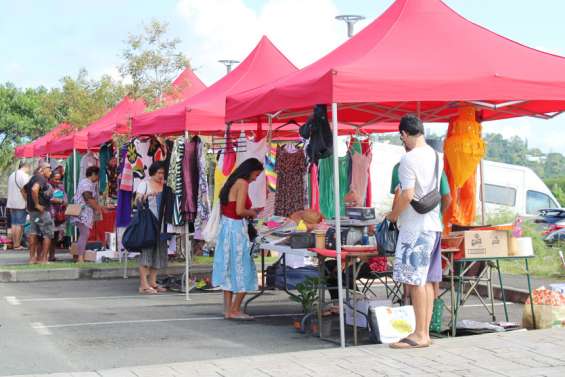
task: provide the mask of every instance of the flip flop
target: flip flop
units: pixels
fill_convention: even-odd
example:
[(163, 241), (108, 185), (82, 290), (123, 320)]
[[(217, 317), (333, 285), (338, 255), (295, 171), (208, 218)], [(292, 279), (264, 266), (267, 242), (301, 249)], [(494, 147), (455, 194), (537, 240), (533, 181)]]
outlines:
[(169, 290), (165, 288), (158, 285), (150, 287), (152, 288), (157, 292), (166, 292)]
[(139, 293), (143, 295), (155, 295), (159, 293), (154, 289), (150, 287), (148, 288), (141, 288), (139, 289)]
[(255, 318), (246, 314), (242, 313), (240, 313), (238, 314), (229, 316), (228, 319), (239, 321), (253, 321)]
[(408, 338), (404, 338), (399, 341), (395, 343), (390, 344), (390, 348), (395, 349), (407, 349), (420, 348), (424, 348), (429, 347), (429, 343), (421, 344), (419, 344), (412, 340)]

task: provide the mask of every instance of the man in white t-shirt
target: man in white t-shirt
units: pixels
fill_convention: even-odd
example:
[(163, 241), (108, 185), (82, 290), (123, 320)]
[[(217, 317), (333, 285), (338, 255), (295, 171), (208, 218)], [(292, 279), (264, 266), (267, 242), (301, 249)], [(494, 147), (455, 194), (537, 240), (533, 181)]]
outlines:
[[(398, 222), (399, 233), (393, 270), (393, 280), (407, 285), (414, 308), (416, 319), (416, 329), (412, 334), (396, 343), (391, 345), (392, 348), (418, 348), (430, 346), (429, 327), (433, 309), (434, 293), (430, 265), (434, 250), (438, 250), (438, 244), (441, 240), (442, 224), (440, 218), (440, 201), (439, 188), (443, 166), (443, 161), (435, 151), (425, 141), (423, 124), (417, 117), (410, 115), (402, 118), (399, 125), (400, 137), (409, 152), (400, 160), (399, 175), (401, 192), (393, 207), (392, 211), (387, 217), (393, 222)], [(437, 190), (437, 205), (432, 205), (426, 213), (419, 213), (413, 208), (414, 201), (418, 201), (434, 190)]]
[(8, 179), (8, 189), (7, 208), (10, 209), (11, 231), (14, 250), (22, 250), (21, 242), (23, 231), (23, 226), (25, 223), (27, 215), (26, 208), (26, 200), (22, 192), (23, 187), (27, 184), (30, 179), (31, 164), (21, 161), (18, 169), (11, 174)]

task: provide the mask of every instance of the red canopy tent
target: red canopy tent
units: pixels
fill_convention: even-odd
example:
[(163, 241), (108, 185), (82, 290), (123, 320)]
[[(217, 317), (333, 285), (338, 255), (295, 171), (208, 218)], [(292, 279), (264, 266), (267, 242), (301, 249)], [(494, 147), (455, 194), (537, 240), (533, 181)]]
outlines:
[(105, 142), (109, 141), (114, 133), (128, 133), (128, 119), (132, 116), (143, 112), (145, 105), (142, 100), (133, 100), (126, 96), (111, 110), (98, 120), (86, 127), (58, 140), (53, 140), (48, 144), (47, 151), (51, 154), (68, 154), (75, 150), (83, 151), (96, 148)]
[(227, 96), (226, 121), (254, 119), (261, 115), (282, 110), (278, 119), (296, 118), (308, 113), (313, 103), (340, 103), (340, 121), (370, 123), (385, 121), (397, 121), (403, 114), (419, 110), (423, 120), (430, 122), (445, 121), (454, 115), (460, 102), (469, 103), (482, 110), (482, 121), (529, 115), (550, 119), (565, 109), (565, 58), (530, 48), (496, 34), (463, 18), (439, 0), (397, 0), (386, 12), (352, 38), (321, 59), (301, 70), (282, 79), (243, 93)]
[(191, 67), (187, 67), (172, 83), (173, 93), (169, 94), (165, 96), (164, 101), (166, 105), (171, 105), (175, 103), (192, 97), (207, 88), (207, 87), (193, 71)]
[[(300, 71), (274, 82), (227, 98), (226, 121), (247, 121), (267, 118), (284, 119), (305, 117), (313, 105), (319, 103), (332, 104), (332, 115), (334, 150), (337, 150), (338, 120), (338, 107), (340, 121), (368, 124), (385, 121), (396, 121), (408, 112), (417, 112), (424, 121), (433, 122), (446, 121), (457, 115), (458, 107), (471, 105), (480, 111), (480, 120), (492, 120), (523, 116), (533, 116), (549, 119), (565, 111), (565, 58), (532, 49), (500, 36), (463, 18), (439, 0), (397, 0), (378, 18), (355, 36), (321, 59)], [(345, 347), (342, 281), (338, 273), (341, 347)], [(334, 152), (334, 185), (336, 213), (339, 213), (338, 155)], [(341, 270), (340, 216), (336, 220), (336, 235), (337, 271)]]
[(48, 154), (48, 146), (51, 141), (57, 140), (73, 131), (73, 127), (69, 124), (65, 123), (61, 123), (43, 136), (30, 143), (20, 146), (16, 148), (15, 153), (16, 157), (21, 158), (28, 158), (44, 156)]
[(132, 135), (164, 134), (163, 135), (181, 134), (187, 131), (205, 134), (221, 132), (225, 129), (225, 100), (227, 95), (252, 88), (296, 71), (297, 69), (272, 43), (265, 35), (250, 54), (231, 72), (202, 92), (189, 99), (168, 107), (145, 114), (134, 117), (132, 121)]

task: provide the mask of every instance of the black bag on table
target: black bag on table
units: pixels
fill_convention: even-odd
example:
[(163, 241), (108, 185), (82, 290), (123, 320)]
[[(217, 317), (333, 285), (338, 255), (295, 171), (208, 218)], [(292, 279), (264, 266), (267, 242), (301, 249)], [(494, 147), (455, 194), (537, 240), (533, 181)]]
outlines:
[(130, 224), (126, 229), (123, 236), (122, 243), (125, 248), (130, 251), (139, 251), (145, 248), (151, 248), (155, 246), (160, 238), (159, 225), (157, 219), (148, 207), (148, 203), (146, 201), (140, 205), (138, 203), (138, 208)]
[(389, 220), (388, 219), (384, 219), (377, 229), (376, 234), (376, 238), (378, 250), (381, 256), (394, 256), (396, 251), (396, 247), (399, 233), (397, 225)]

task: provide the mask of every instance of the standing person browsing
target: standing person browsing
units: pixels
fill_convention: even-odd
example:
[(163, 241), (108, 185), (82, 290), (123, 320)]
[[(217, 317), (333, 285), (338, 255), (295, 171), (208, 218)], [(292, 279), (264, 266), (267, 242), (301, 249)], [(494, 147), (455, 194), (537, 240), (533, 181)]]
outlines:
[(165, 168), (162, 162), (154, 162), (149, 169), (150, 179), (139, 184), (136, 193), (136, 202), (147, 202), (149, 209), (158, 221), (160, 233), (154, 247), (142, 249), (139, 261), (140, 282), (139, 293), (144, 294), (156, 294), (167, 290), (157, 284), (157, 275), (159, 270), (167, 267), (168, 259), (168, 252), (167, 241), (170, 237), (166, 232), (165, 214), (172, 211), (174, 196), (171, 189), (165, 183)]
[(393, 222), (398, 222), (399, 233), (395, 256), (393, 271), (393, 279), (408, 286), (416, 318), (416, 329), (411, 335), (390, 346), (399, 349), (428, 347), (431, 343), (429, 328), (435, 295), (430, 274), (430, 266), (433, 253), (441, 239), (442, 225), (440, 218), (440, 195), (437, 191), (436, 200), (428, 201), (429, 207), (424, 210), (417, 205), (424, 202), (423, 198), (438, 189), (443, 169), (443, 161), (433, 149), (425, 141), (423, 124), (417, 117), (409, 115), (402, 118), (399, 127), (400, 137), (409, 152), (401, 158), (399, 169), (400, 187), (401, 191), (394, 204), (392, 211), (387, 217)]
[(21, 241), (23, 233), (23, 227), (26, 221), (27, 214), (26, 209), (26, 197), (23, 188), (29, 182), (30, 178), (31, 165), (27, 162), (21, 161), (17, 170), (10, 175), (8, 179), (8, 190), (7, 207), (10, 211), (11, 229), (11, 233), (14, 250), (21, 250), (25, 249), (21, 245)]
[(98, 202), (98, 190), (97, 183), (99, 180), (99, 168), (96, 166), (92, 166), (86, 169), (86, 177), (81, 180), (78, 185), (77, 190), (74, 196), (74, 203), (81, 205), (81, 211), (79, 216), (71, 220), (77, 226), (79, 233), (79, 237), (77, 241), (77, 250), (78, 252), (77, 263), (84, 263), (84, 256), (86, 252), (86, 246), (90, 233), (95, 221), (95, 213), (101, 220), (103, 211)]
[(263, 165), (255, 158), (249, 158), (237, 167), (227, 180), (220, 192), (221, 213), (222, 215), (215, 249), (212, 279), (214, 286), (220, 286), (224, 292), (224, 315), (225, 319), (250, 320), (254, 318), (241, 312), (241, 304), (247, 292), (255, 291), (258, 287), (256, 267), (250, 252), (250, 243), (246, 219), (253, 219), (257, 217), (257, 212), (251, 208), (252, 204), (248, 194), (249, 184), (257, 178), (263, 170)]
[[(48, 181), (51, 176), (52, 172), (50, 165), (44, 161), (40, 161), (35, 174), (25, 186), (25, 190), (27, 197), (27, 207), (30, 217), (30, 230), (29, 234), (30, 248), (30, 263), (33, 264), (46, 260), (54, 233), (54, 222), (50, 212), (51, 200), (53, 190)], [(43, 237), (42, 245), (39, 245), (39, 237)]]

